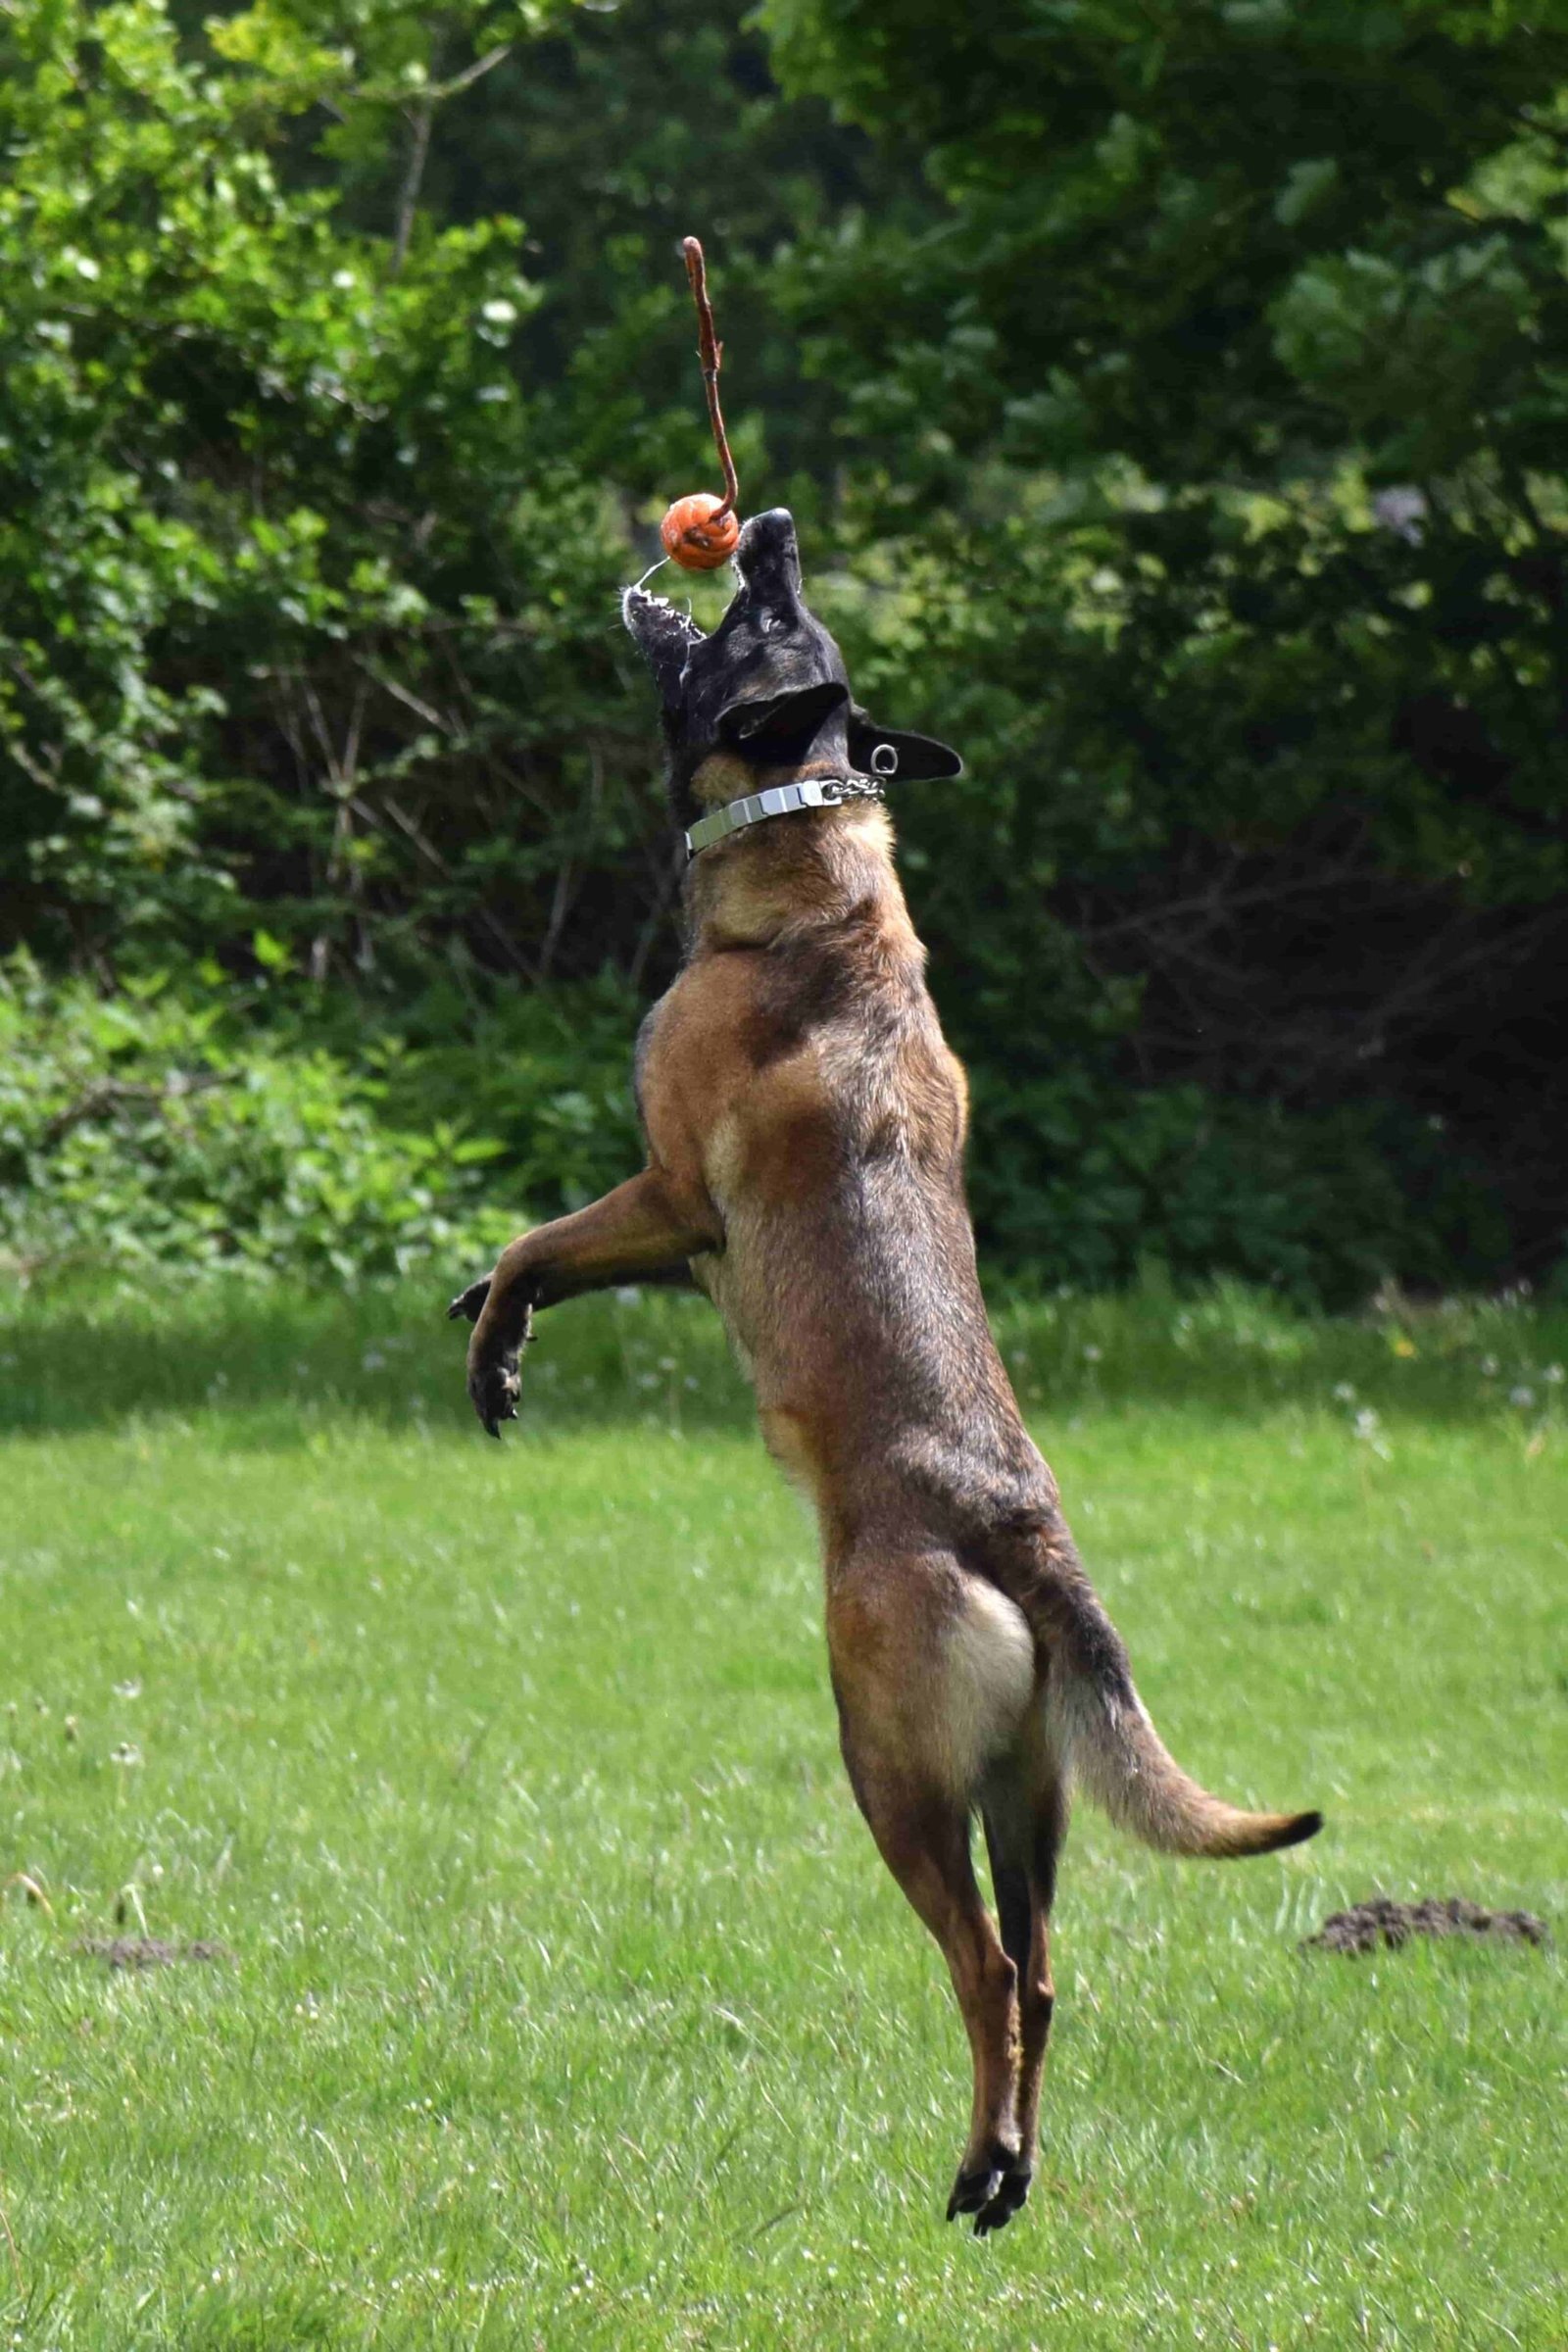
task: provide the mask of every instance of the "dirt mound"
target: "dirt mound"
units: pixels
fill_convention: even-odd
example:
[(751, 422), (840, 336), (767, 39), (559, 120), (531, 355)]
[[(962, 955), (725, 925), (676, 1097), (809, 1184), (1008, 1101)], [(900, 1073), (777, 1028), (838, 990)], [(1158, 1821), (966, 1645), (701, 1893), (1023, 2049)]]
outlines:
[(1300, 1948), (1358, 1955), (1381, 1946), (1396, 1950), (1415, 1936), (1484, 1938), (1543, 1946), (1549, 1941), (1549, 1932), (1543, 1920), (1525, 1911), (1491, 1911), (1458, 1896), (1404, 1902), (1378, 1896), (1330, 1916), (1316, 1934), (1304, 1938)]
[(73, 1948), (83, 1956), (104, 1961), (110, 1969), (142, 1969), (172, 1966), (184, 1963), (231, 1961), (234, 1955), (221, 1942), (199, 1939), (176, 1945), (152, 1937), (117, 1937), (113, 1938), (82, 1938)]

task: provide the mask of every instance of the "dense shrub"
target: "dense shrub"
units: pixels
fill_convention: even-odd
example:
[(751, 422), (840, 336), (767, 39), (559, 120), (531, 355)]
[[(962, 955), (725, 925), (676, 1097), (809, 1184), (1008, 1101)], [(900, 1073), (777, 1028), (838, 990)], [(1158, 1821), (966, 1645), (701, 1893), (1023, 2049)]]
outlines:
[[(1149, 1258), (1348, 1298), (1390, 1273), (1424, 1285), (1545, 1271), (1561, 1251), (1568, 952), (1565, 730), (1568, 38), (1515, 2), (1310, 0), (1139, 15), (1116, 0), (1008, 0), (983, 18), (905, 0), (769, 0), (771, 51), (716, 0), (267, 0), (211, 14), (195, 0), (67, 0), (0, 15), (0, 941), (81, 987), (27, 1000), (11, 1089), (59, 1086), (12, 1147), (6, 1215), (23, 1260), (149, 1243), (168, 1202), (170, 1251), (283, 1263), (290, 1229), (318, 1262), (392, 1264), (495, 1187), (543, 1214), (621, 1175), (635, 1151), (624, 1073), (635, 1007), (673, 967), (677, 868), (656, 780), (648, 693), (615, 626), (614, 588), (649, 561), (662, 498), (710, 472), (675, 237), (709, 235), (746, 501), (798, 507), (812, 593), (841, 628), (867, 702), (961, 744), (969, 776), (898, 797), (905, 870), (945, 1018), (977, 1082), (973, 1188), (986, 1249), (1050, 1280), (1121, 1280)], [(143, 1088), (75, 1113), (99, 1054)], [(214, 1084), (158, 1093), (187, 1062)]]
[[(655, 898), (669, 864), (656, 807), (639, 805), (644, 734), (611, 633), (625, 540), (597, 487), (543, 449), (509, 355), (538, 290), (523, 273), (522, 223), (506, 215), (435, 228), (418, 211), (417, 137), (439, 106), (438, 54), (482, 43), (516, 19), (470, 0), (437, 24), (384, 0), (323, 46), (315, 14), (259, 5), (185, 42), (156, 0), (73, 1), (9, 19), (0, 32), (0, 361), (7, 383), (0, 491), (0, 940), (96, 968), (217, 950), (243, 965), (259, 914), (314, 976), (401, 982), (413, 957), (468, 939), (494, 966), (538, 981), (553, 975), (580, 898), (591, 906), (608, 859)], [(359, 223), (376, 173), (386, 201), (374, 230)], [(327, 125), (311, 171), (288, 169)]]
[[(104, 998), (87, 983), (48, 984), (24, 957), (0, 972), (0, 1264), (28, 1277), (157, 1265), (190, 1274), (306, 1272), (346, 1280), (399, 1273), (431, 1259), (455, 1282), (480, 1268), (527, 1218), (576, 1204), (626, 1170), (610, 1159), (631, 1123), (625, 1080), (596, 1061), (592, 1005), (573, 1034), (566, 1006), (550, 1001), (532, 1038), (527, 1017), (493, 1017), (488, 1087), (461, 1067), (432, 1078), (419, 1050), (395, 1037), (360, 1041), (352, 1058), (318, 1042), (320, 1025), (295, 1006), (258, 1022), (264, 1004), (209, 974), (206, 1003), (155, 976)], [(472, 1109), (502, 1112), (499, 1136), (477, 1127)]]
[[(881, 142), (922, 153), (934, 198), (927, 218), (886, 217), (799, 252), (788, 283), (813, 361), (845, 393), (857, 522), (904, 592), (887, 666), (957, 728), (985, 791), (965, 806), (960, 844), (922, 804), (910, 839), (932, 856), (932, 913), (966, 970), (971, 1054), (995, 1072), (1015, 1069), (1041, 1020), (1077, 1059), (1118, 1033), (1109, 1068), (1125, 1084), (1189, 1085), (1313, 1118), (1354, 1105), (1419, 1222), (1426, 1214), (1432, 1118), (1456, 1144), (1443, 1192), (1471, 1176), (1476, 1210), (1433, 1237), (1458, 1273), (1546, 1268), (1564, 1247), (1560, 1170), (1568, 1111), (1568, 667), (1562, 657), (1568, 591), (1568, 299), (1561, 241), (1568, 183), (1568, 27), (1560, 12), (1468, 0), (1281, 0), (1141, 10), (1117, 0), (1007, 0), (981, 12), (906, 0), (765, 0), (786, 83), (820, 93)], [(1365, 1183), (1353, 1176), (1318, 1229), (1324, 1248), (1364, 1215)]]
[[(1307, 1298), (1348, 1306), (1367, 1298), (1394, 1270), (1421, 1288), (1440, 1287), (1452, 1264), (1497, 1262), (1505, 1243), (1500, 1217), (1469, 1171), (1455, 1167), (1442, 1140), (1396, 1111), (1355, 1108), (1289, 1119), (1265, 1104), (1208, 1096), (1195, 1086), (1130, 1091), (1072, 1071), (1004, 1087), (982, 1072), (970, 1188), (978, 1223), (1004, 1264), (1088, 1289), (1119, 1285), (1152, 1262), (1187, 1280), (1217, 1269)], [(1411, 1174), (1423, 1170), (1424, 1192), (1412, 1200)]]
[[(577, 1207), (628, 1174), (641, 1160), (628, 1073), (636, 1002), (614, 977), (547, 992), (492, 990), (459, 1011), (436, 987), (376, 1027), (355, 1005), (286, 979), (238, 988), (217, 969), (129, 981), (109, 997), (85, 981), (50, 982), (25, 956), (0, 970), (0, 1263), (28, 1276), (159, 1264), (188, 1273), (316, 1271), (351, 1281), (437, 1260), (454, 1276), (482, 1262), (523, 1223)], [(1112, 1284), (1155, 1263), (1186, 1279), (1217, 1266), (1304, 1298), (1360, 1298), (1396, 1264), (1435, 1284), (1447, 1257), (1478, 1243), (1461, 1229), (1474, 1193), (1461, 1184), (1444, 1200), (1444, 1161), (1432, 1152), (1433, 1197), (1418, 1217), (1392, 1177), (1376, 1130), (1354, 1114), (1289, 1122), (1187, 1089), (1130, 1094), (1073, 1072), (1002, 1090), (981, 1073), (970, 1191), (983, 1235), (1000, 1263), (1084, 1288)]]

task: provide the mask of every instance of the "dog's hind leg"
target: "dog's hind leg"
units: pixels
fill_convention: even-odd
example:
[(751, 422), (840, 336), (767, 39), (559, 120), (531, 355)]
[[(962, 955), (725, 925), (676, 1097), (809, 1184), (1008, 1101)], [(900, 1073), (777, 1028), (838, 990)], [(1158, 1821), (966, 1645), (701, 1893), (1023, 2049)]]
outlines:
[(971, 1862), (968, 1815), (941, 1793), (871, 1757), (851, 1732), (846, 1740), (852, 1783), (883, 1858), (908, 1900), (943, 1949), (968, 2037), (974, 2077), (969, 2134), (949, 2201), (948, 2218), (973, 2213), (980, 2233), (1007, 2215), (993, 2213), (1002, 2186), (1016, 2171), (1022, 2146), (1017, 2105), (1020, 2037), (1015, 1967), (1003, 1948), (979, 1892)]
[(989, 1760), (1014, 1743), (1034, 1688), (1032, 1645), (1017, 1611), (943, 1558), (873, 1563), (830, 1578), (828, 1632), (844, 1756), (855, 1793), (888, 1867), (944, 1953), (969, 2040), (974, 2075), (970, 2129), (947, 2215), (972, 2214), (979, 2234), (1009, 2220), (1026, 2191), (1003, 2193), (1024, 2160), (1018, 2085), (1023, 2052), (1017, 1964), (1000, 1940), (976, 1884), (970, 1849), (970, 1818)]
[(991, 1774), (982, 1797), (982, 1815), (1004, 1947), (1017, 1972), (1020, 2033), (1020, 2059), (1017, 2105), (1020, 2144), (1018, 2161), (1004, 2177), (995, 2201), (1005, 2208), (998, 2222), (1024, 2204), (1037, 2157), (1042, 2082), (1054, 2009), (1049, 1935), (1057, 1856), (1067, 1822), (1065, 1788), (1054, 1760), (1040, 1751), (1042, 1743), (1030, 1739), (1021, 1756), (1010, 1758)]

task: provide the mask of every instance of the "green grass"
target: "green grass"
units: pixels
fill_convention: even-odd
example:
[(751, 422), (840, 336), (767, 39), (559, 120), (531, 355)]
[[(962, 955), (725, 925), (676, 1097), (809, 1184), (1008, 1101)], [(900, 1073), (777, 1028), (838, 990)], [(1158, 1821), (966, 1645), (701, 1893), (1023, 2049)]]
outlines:
[[(492, 1446), (463, 1417), (459, 1340), (410, 1296), (312, 1301), (219, 1291), (159, 1298), (15, 1300), (0, 1329), (0, 1880), (24, 1871), (0, 1909), (0, 2346), (36, 2347), (869, 2347), (1562, 2346), (1568, 2337), (1563, 1969), (1556, 1953), (1420, 1947), (1356, 1963), (1297, 1952), (1324, 1912), (1372, 1891), (1461, 1893), (1564, 1918), (1568, 1852), (1568, 1459), (1561, 1321), (1501, 1309), (1314, 1325), (1235, 1294), (1015, 1308), (1004, 1335), (1084, 1547), (1171, 1745), (1206, 1782), (1243, 1800), (1325, 1806), (1325, 1836), (1287, 1857), (1228, 1868), (1161, 1863), (1080, 1812), (1063, 1868), (1044, 2166), (1027, 2215), (982, 2245), (939, 2220), (967, 2113), (966, 2060), (939, 1961), (874, 1855), (837, 1763), (810, 1528), (760, 1453), (703, 1309), (685, 1300), (600, 1301), (542, 1323), (525, 1424)], [(233, 1963), (112, 1975), (74, 1946), (122, 1931), (227, 1943)]]

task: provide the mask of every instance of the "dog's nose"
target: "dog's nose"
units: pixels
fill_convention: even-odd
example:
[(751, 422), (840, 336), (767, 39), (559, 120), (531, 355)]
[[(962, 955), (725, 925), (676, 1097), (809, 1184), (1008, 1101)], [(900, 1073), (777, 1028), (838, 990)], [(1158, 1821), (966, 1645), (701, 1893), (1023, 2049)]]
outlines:
[(742, 529), (736, 551), (736, 561), (746, 580), (760, 588), (776, 577), (799, 581), (799, 558), (795, 527), (790, 510), (780, 507), (764, 512), (751, 518)]

